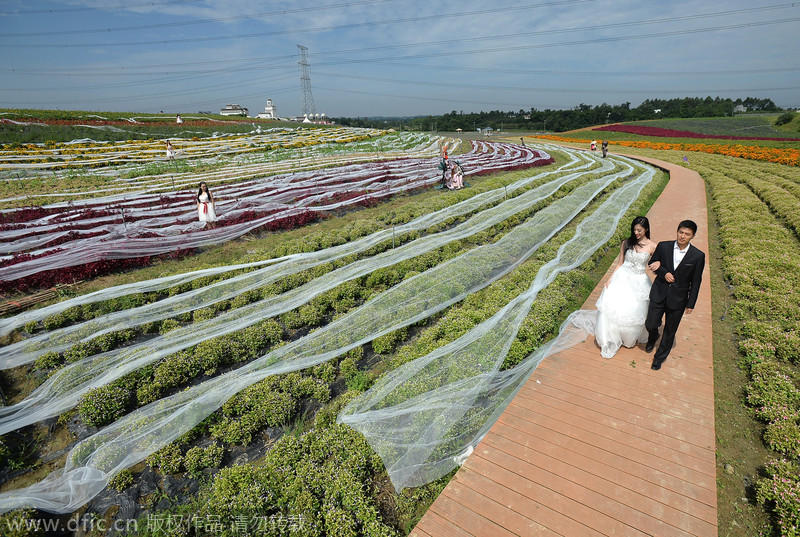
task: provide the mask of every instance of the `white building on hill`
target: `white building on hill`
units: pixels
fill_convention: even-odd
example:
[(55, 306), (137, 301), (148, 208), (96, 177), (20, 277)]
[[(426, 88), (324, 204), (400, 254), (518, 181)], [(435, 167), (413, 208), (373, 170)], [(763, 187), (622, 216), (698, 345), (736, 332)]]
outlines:
[(257, 118), (268, 119), (277, 119), (277, 114), (276, 107), (271, 99), (267, 99), (266, 105), (263, 113), (258, 114)]
[(248, 117), (249, 113), (248, 109), (244, 108), (237, 104), (229, 104), (225, 106), (225, 108), (221, 109), (220, 114), (225, 116), (232, 115)]

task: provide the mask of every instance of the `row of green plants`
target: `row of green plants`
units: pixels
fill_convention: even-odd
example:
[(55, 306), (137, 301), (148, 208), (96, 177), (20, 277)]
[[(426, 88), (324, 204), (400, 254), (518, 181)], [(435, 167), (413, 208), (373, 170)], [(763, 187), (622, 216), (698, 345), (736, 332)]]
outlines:
[[(529, 172), (519, 171), (477, 182), (472, 188), (450, 193), (446, 196), (429, 196), (423, 201), (410, 201), (397, 208), (373, 212), (373, 217), (352, 221), (339, 228), (313, 231), (294, 239), (281, 241), (275, 246), (265, 249), (253, 247), (243, 262), (320, 250), (352, 241), (374, 232), (407, 222), (419, 216), (437, 211), (474, 195), (506, 185)], [(39, 357), (27, 373), (39, 383), (63, 365), (96, 353), (108, 351), (144, 335), (167, 332), (187, 323), (212, 317), (221, 311), (243, 306), (255, 300), (276, 294), (297, 286), (337, 265), (329, 264), (305, 273), (296, 274), (282, 280), (279, 284), (242, 294), (230, 300), (220, 302), (208, 308), (184, 314), (179, 317), (107, 334), (76, 345), (60, 353), (47, 353)], [(29, 334), (37, 334), (92, 319), (100, 315), (143, 305), (187, 291), (200, 289), (216, 281), (234, 276), (242, 271), (233, 271), (219, 276), (201, 278), (161, 291), (129, 295), (105, 301), (71, 308), (38, 322), (27, 323), (23, 330)], [(149, 376), (139, 377), (134, 375), (113, 387), (113, 394), (93, 394), (92, 400), (105, 400), (103, 405), (84, 404), (84, 414), (94, 423), (104, 423), (136, 402), (138, 394), (143, 402), (151, 400), (163, 387), (145, 387), (140, 391), (138, 386), (153, 375), (149, 371)], [(335, 314), (355, 306), (357, 288), (354, 282), (349, 282), (330, 294)], [(298, 328), (310, 317), (320, 319), (319, 308), (312, 304), (283, 315), (280, 320), (287, 331)], [(12, 445), (0, 437), (0, 454), (5, 462), (21, 468), (29, 464), (29, 453), (18, 445)], [(371, 275), (370, 286), (376, 289), (398, 281), (398, 266)], [(419, 236), (417, 233), (396, 237), (367, 251), (362, 255), (373, 255)], [(355, 379), (359, 385), (367, 385), (369, 381), (364, 374), (358, 374)], [(20, 339), (22, 335), (13, 333), (4, 340), (9, 343)], [(465, 215), (431, 231), (459, 222), (469, 216)], [(329, 300), (324, 296), (316, 302)], [(346, 258), (339, 263), (355, 260)], [(414, 273), (411, 268), (404, 273)]]
[[(386, 475), (379, 460), (360, 436), (351, 429), (334, 423), (335, 413), (356, 393), (367, 386), (357, 386), (353, 363), (346, 358), (339, 362), (340, 377), (347, 375), (349, 391), (336, 397), (316, 414), (313, 427), (300, 436), (284, 435), (259, 463), (223, 469), (193, 503), (169, 509), (171, 514), (199, 512), (222, 516), (222, 527), (227, 528), (239, 517), (256, 520), (260, 514), (300, 517), (308, 522), (301, 535), (393, 535), (407, 533), (448, 480), (448, 476), (425, 487), (404, 490), (401, 494), (387, 494), (385, 489)], [(495, 312), (497, 308), (528, 287), (534, 274), (574, 232), (574, 223), (550, 241), (527, 262), (501, 280), (419, 326), (398, 331), (376, 339), (366, 350), (379, 355), (361, 363), (363, 372), (371, 379), (456, 338)], [(563, 275), (541, 293), (515, 343), (505, 366), (514, 365), (554, 334), (560, 323), (589, 293), (605, 267), (617, 253), (615, 247), (629, 226), (623, 222), (608, 245), (577, 270)], [(664, 180), (654, 183), (625, 218), (645, 212), (665, 184)], [(341, 467), (350, 468), (353, 456), (359, 462), (356, 474), (341, 475)], [(315, 447), (323, 438), (327, 448), (322, 461)], [(396, 512), (393, 520), (387, 518), (387, 512)], [(145, 535), (164, 535), (153, 531)]]
[[(317, 251), (346, 243), (374, 232), (404, 223), (420, 215), (432, 212), (490, 188), (496, 188), (505, 181), (487, 181), (466, 195), (430, 198), (423, 204), (409, 203), (401, 209), (381, 212), (373, 218), (358, 220), (344, 227), (311, 233), (294, 240), (287, 240), (268, 250), (253, 250), (245, 261), (267, 258), (275, 258), (298, 253)], [(395, 237), (373, 247), (356, 257), (348, 257), (333, 263), (327, 263), (304, 272), (286, 277), (278, 283), (244, 293), (232, 299), (221, 301), (209, 307), (159, 323), (149, 323), (136, 330), (135, 335), (142, 333), (164, 333), (185, 323), (214, 317), (218, 312), (243, 306), (256, 300), (284, 292), (338, 267), (381, 252), (419, 237), (421, 233), (416, 232)], [(24, 331), (31, 335), (67, 326), (113, 312), (144, 305), (188, 291), (201, 289), (212, 283), (238, 275), (243, 271), (233, 271), (220, 275), (201, 278), (160, 291), (128, 295), (102, 302), (77, 306), (50, 316), (39, 322), (30, 322), (24, 326)], [(396, 283), (407, 274), (421, 271), (441, 261), (438, 257), (449, 250), (448, 257), (456, 254), (452, 246), (446, 246), (438, 253), (429, 253), (415, 261), (379, 270), (367, 278), (367, 286), (378, 291)], [(283, 315), (282, 319), (289, 328), (298, 328), (298, 317), (319, 317), (332, 308), (341, 313), (344, 307), (352, 307), (351, 301), (340, 293), (334, 301), (322, 296), (296, 311)], [(113, 340), (123, 344), (133, 338), (127, 330), (122, 334), (110, 333), (77, 345), (61, 354), (61, 363), (68, 362), (111, 349)], [(478, 237), (478, 243), (516, 224), (522, 216), (517, 216), (491, 230), (484, 231)], [(469, 214), (428, 229), (425, 233), (440, 231), (467, 218)], [(42, 370), (59, 359), (49, 353), (41, 357)], [(568, 185), (557, 196), (564, 195), (577, 185)], [(6, 342), (19, 340), (22, 335), (11, 335)], [(543, 202), (528, 210), (533, 213)], [(79, 333), (78, 337), (85, 338), (89, 334)], [(520, 190), (513, 195), (518, 195), (525, 190)]]
[[(303, 328), (315, 328), (362, 303), (372, 295), (395, 285), (404, 279), (424, 271), (458, 255), (478, 244), (496, 240), (526, 217), (575, 188), (577, 183), (573, 182), (563, 188), (547, 201), (543, 201), (530, 208), (525, 214), (519, 214), (468, 239), (453, 242), (419, 256), (373, 272), (367, 276), (346, 282), (312, 299), (306, 304), (278, 316), (279, 325), (274, 320), (227, 335), (205, 341), (193, 348), (165, 357), (154, 366), (151, 374), (147, 367), (105, 386), (93, 389), (80, 399), (78, 409), (85, 423), (95, 426), (105, 425), (117, 419), (127, 411), (159, 399), (177, 388), (206, 376), (212, 376), (219, 370), (231, 365), (250, 361), (284, 339), (284, 333)], [(187, 323), (212, 318), (221, 310), (244, 305), (300, 285), (352, 259), (347, 259), (336, 263), (328, 263), (283, 279), (279, 284), (244, 293), (231, 300), (214, 304), (214, 308), (205, 308), (181, 315), (182, 319), (168, 319), (160, 323), (159, 332), (163, 333)], [(103, 335), (86, 343), (79, 343), (63, 353), (64, 361), (71, 362), (90, 355), (96, 350), (110, 350), (107, 346), (99, 347), (98, 341), (104, 343), (114, 341), (125, 343), (131, 338), (111, 335), (134, 333), (132, 329)], [(395, 335), (388, 335), (377, 340), (378, 348)], [(43, 356), (51, 363), (55, 361), (49, 353)], [(375, 248), (383, 249), (390, 245), (386, 244)]]
[[(347, 468), (349, 452), (326, 454), (333, 465), (320, 470), (318, 461), (308, 451), (291, 444), (293, 437), (302, 440), (301, 445), (312, 444), (322, 437), (325, 444), (335, 443), (336, 438), (351, 449), (358, 444), (347, 436), (355, 435), (349, 428), (333, 425), (333, 417), (348, 396), (340, 396), (316, 413), (315, 423), (321, 424), (300, 437), (285, 435), (267, 455), (283, 462), (279, 476), (269, 472), (260, 477), (284, 485), (289, 478), (289, 491), (282, 493), (280, 506), (290, 506), (280, 511), (285, 516), (302, 514), (315, 530), (311, 534), (353, 534), (368, 528), (376, 529), (366, 534), (380, 534), (381, 511), (398, 511), (406, 523), (393, 525), (408, 530), (411, 522), (438, 493), (445, 482), (433, 484), (392, 498), (393, 506), (378, 506), (380, 494), (376, 484), (385, 481), (385, 474), (371, 465), (369, 475), (360, 470), (361, 486), (354, 486), (351, 475), (331, 476), (329, 472)], [(230, 444), (248, 443), (247, 434), (236, 436), (239, 431), (251, 431), (250, 438), (261, 426), (284, 423), (292, 417), (290, 412), (264, 417), (263, 407), (273, 404), (277, 409), (307, 404), (309, 398), (321, 404), (327, 399), (321, 384), (332, 387), (331, 380), (342, 379), (349, 390), (363, 390), (369, 386), (371, 379), (387, 367), (386, 360), (380, 360), (372, 370), (358, 369), (366, 364), (354, 353), (339, 360), (337, 374), (332, 363), (323, 369), (295, 375), (309, 380), (297, 381), (308, 386), (319, 386), (319, 391), (294, 392), (279, 388), (280, 379), (267, 380), (264, 386), (257, 385), (241, 394), (247, 394), (246, 403), (234, 398), (211, 419), (201, 425), (195, 435), (208, 436)], [(491, 309), (528, 286), (533, 273), (571, 234), (565, 231), (542, 249), (541, 253), (510, 276), (483, 293), (431, 321), (431, 326), (421, 333), (418, 344), (403, 345), (401, 352), (391, 359), (391, 354), (398, 344), (405, 342), (417, 330), (403, 330), (375, 339), (371, 351), (384, 355), (397, 365), (419, 352), (429, 345), (437, 346), (465, 331), (491, 313)], [(509, 361), (511, 365), (528, 354), (559, 325), (558, 314), (563, 318), (592, 286), (592, 276), (575, 272), (560, 278), (540, 295), (542, 304), (534, 307), (510, 355)], [(192, 453), (190, 460), (215, 460), (216, 455), (203, 458), (197, 450), (204, 449), (183, 438), (178, 444), (169, 446), (150, 461), (160, 469), (197, 472), (199, 463), (186, 463), (186, 458)], [(224, 470), (212, 487), (213, 498), (204, 496), (201, 505), (215, 506), (208, 513), (222, 512), (220, 505), (232, 505), (245, 497), (215, 496), (222, 493), (213, 488), (226, 486), (223, 478), (239, 479), (239, 471), (251, 475), (251, 468)], [(312, 479), (293, 480), (286, 474), (284, 454), (294, 459), (294, 464), (310, 470)], [(373, 276), (372, 286), (392, 285), (405, 276), (394, 267)], [(335, 498), (342, 494), (349, 496), (349, 506), (358, 505), (359, 509), (345, 508), (346, 513), (357, 512), (357, 516), (342, 517), (341, 506)], [(124, 390), (110, 390), (109, 398), (113, 404), (132, 395), (129, 385), (125, 395)], [(331, 517), (314, 515), (321, 505), (330, 507)], [(404, 218), (398, 212), (381, 216), (384, 222)], [(220, 346), (236, 355), (237, 344), (230, 342)], [(238, 494), (249, 495), (249, 484), (245, 482)], [(291, 449), (283, 453), (279, 448), (284, 441)], [(303, 248), (316, 247), (313, 241), (307, 241)], [(307, 504), (316, 508), (310, 511), (299, 508)], [(638, 207), (630, 213), (644, 212), (644, 207)], [(586, 265), (596, 264), (602, 253)], [(132, 482), (124, 473), (121, 482)], [(196, 505), (187, 512), (201, 512)], [(372, 461), (376, 457), (365, 447)], [(291, 475), (305, 475), (304, 472), (290, 472)], [(488, 232), (482, 240), (493, 239)], [(337, 489), (336, 482), (348, 485)], [(196, 364), (198, 370), (208, 364)], [(422, 208), (410, 207), (412, 213)], [(127, 382), (135, 382), (136, 378), (128, 378)], [(615, 244), (621, 236), (610, 241)]]
[(752, 174), (748, 170), (727, 168), (725, 174), (746, 185), (781, 219), (782, 223), (800, 237), (800, 184), (787, 179), (782, 181), (774, 177), (761, 177), (757, 174)]
[(797, 216), (798, 199), (792, 204), (788, 193), (770, 181), (760, 170), (773, 170), (773, 175), (800, 182), (800, 172), (785, 166), (739, 162), (734, 163), (723, 157), (698, 155), (693, 158), (692, 167), (699, 171), (709, 186), (712, 208), (718, 219), (721, 247), (724, 253), (722, 270), (732, 289), (735, 302), (729, 313), (739, 324), (738, 332), (741, 366), (750, 375), (744, 399), (757, 419), (764, 423), (763, 440), (776, 454), (763, 465), (764, 477), (756, 483), (756, 498), (773, 514), (776, 531), (782, 536), (800, 536), (800, 469), (797, 462), (800, 457), (800, 294), (800, 244), (792, 218)]

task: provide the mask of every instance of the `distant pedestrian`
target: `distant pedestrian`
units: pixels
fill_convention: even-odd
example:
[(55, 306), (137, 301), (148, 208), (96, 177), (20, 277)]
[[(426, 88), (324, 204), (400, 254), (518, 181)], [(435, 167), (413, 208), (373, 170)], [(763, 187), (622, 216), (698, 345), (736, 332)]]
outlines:
[(451, 190), (463, 188), (463, 171), (460, 166), (456, 163), (451, 165), (450, 174), (450, 179), (445, 186)]
[(174, 149), (169, 140), (167, 140), (166, 145), (166, 155), (169, 161), (174, 161), (175, 153)]
[(603, 140), (601, 145), (602, 149), (602, 155), (604, 159), (607, 156), (608, 140)]
[(592, 140), (590, 144), (590, 149), (593, 151), (595, 151), (597, 146), (597, 144), (596, 140)]
[(447, 146), (446, 143), (443, 149), (442, 158), (440, 162), (439, 167), (442, 171), (442, 180), (441, 178), (442, 187), (447, 187), (448, 183), (447, 177), (447, 173), (449, 169), (449, 161), (447, 151)]
[(205, 229), (211, 229), (215, 228), (216, 213), (215, 212), (215, 201), (205, 182), (200, 182), (199, 189), (197, 196), (197, 206), (199, 218), (199, 221), (205, 222)]
[(522, 137), (520, 138), (521, 142), (521, 144), (524, 148), (525, 146), (524, 138)]
[(180, 124), (184, 122), (183, 121), (180, 115), (181, 114), (177, 114), (176, 119), (176, 123)]

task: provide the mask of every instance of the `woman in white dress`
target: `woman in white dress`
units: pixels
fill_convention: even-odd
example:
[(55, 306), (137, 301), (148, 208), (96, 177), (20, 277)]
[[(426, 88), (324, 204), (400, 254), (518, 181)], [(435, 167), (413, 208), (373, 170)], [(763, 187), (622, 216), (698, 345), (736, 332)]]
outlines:
[(215, 204), (213, 196), (210, 192), (205, 182), (201, 182), (199, 188), (197, 199), (197, 206), (199, 218), (199, 221), (205, 222), (205, 229), (214, 229), (216, 217), (215, 210)]
[(597, 304), (597, 315), (595, 325), (595, 340), (601, 348), (601, 355), (606, 358), (612, 358), (622, 345), (632, 347), (647, 340), (647, 334), (644, 325), (648, 310), (651, 281), (646, 272), (649, 260), (657, 244), (650, 240), (650, 227), (647, 217), (639, 216), (634, 219), (631, 225), (631, 235), (620, 246), (620, 262), (605, 285)]

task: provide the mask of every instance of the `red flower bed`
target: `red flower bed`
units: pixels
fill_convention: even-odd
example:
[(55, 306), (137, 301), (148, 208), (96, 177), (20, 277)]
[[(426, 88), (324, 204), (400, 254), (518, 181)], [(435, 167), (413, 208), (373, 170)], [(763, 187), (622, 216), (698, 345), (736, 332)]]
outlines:
[[(172, 126), (176, 125), (175, 119), (161, 119), (129, 121), (125, 120), (78, 119), (70, 119), (70, 120), (58, 119), (24, 118), (17, 120), (12, 120), (4, 118), (0, 118), (0, 123), (6, 123), (13, 124), (15, 121), (43, 123), (49, 126), (78, 126), (82, 125), (97, 126), (125, 126), (129, 127), (133, 125), (146, 126), (163, 126), (167, 125)], [(196, 120), (184, 119), (184, 124), (189, 123), (195, 127), (214, 127), (223, 124), (234, 124), (244, 121), (208, 120)]]
[(735, 140), (754, 140), (777, 141), (800, 141), (798, 138), (783, 138), (755, 137), (724, 135), (716, 135), (656, 127), (616, 124), (593, 128), (594, 131), (622, 132), (636, 135), (658, 137), (683, 138), (718, 139)]
[(21, 223), (42, 218), (49, 215), (57, 213), (62, 211), (62, 209), (54, 208), (46, 208), (34, 206), (35, 207), (24, 207), (6, 212), (0, 213), (0, 231), (4, 229), (16, 229), (16, 226), (11, 225)]
[(68, 284), (83, 281), (119, 271), (149, 266), (154, 259), (177, 259), (192, 255), (197, 249), (182, 249), (157, 256), (145, 256), (136, 258), (116, 259), (105, 259), (80, 265), (38, 272), (29, 276), (12, 281), (0, 280), (0, 293), (23, 292), (28, 292), (40, 289), (50, 288), (60, 284)]
[(288, 216), (284, 218), (278, 219), (268, 223), (264, 226), (267, 230), (272, 231), (297, 228), (318, 220), (324, 216), (309, 210), (299, 214)]

